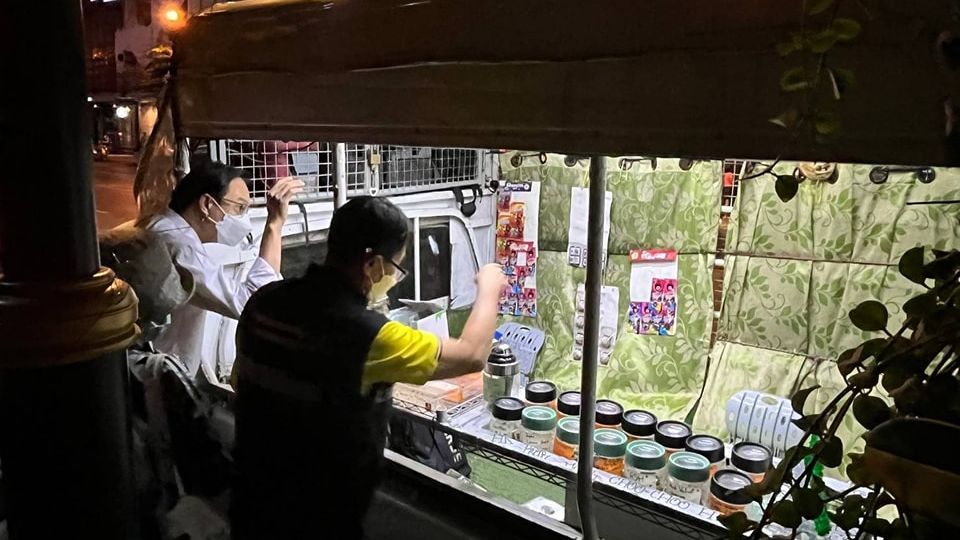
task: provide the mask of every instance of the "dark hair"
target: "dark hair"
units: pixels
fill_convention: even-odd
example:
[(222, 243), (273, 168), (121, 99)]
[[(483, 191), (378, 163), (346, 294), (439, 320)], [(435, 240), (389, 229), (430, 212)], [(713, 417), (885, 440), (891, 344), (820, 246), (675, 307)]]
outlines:
[(406, 244), (410, 233), (407, 218), (400, 209), (386, 198), (364, 196), (352, 199), (333, 214), (328, 236), (328, 255), (344, 263), (356, 263), (363, 260), (364, 255), (369, 251), (375, 254), (391, 257), (402, 250)]
[(192, 161), (190, 172), (181, 179), (172, 193), (169, 208), (176, 212), (181, 213), (205, 194), (209, 194), (220, 203), (231, 182), (237, 178), (242, 178), (241, 170), (203, 157)]

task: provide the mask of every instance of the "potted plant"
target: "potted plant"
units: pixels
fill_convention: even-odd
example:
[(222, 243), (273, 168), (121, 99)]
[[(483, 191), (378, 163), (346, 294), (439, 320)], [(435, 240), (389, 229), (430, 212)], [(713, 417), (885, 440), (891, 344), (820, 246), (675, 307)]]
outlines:
[[(960, 399), (960, 254), (916, 247), (903, 254), (898, 266), (901, 274), (926, 290), (903, 304), (906, 320), (894, 334), (887, 330), (888, 312), (882, 302), (865, 301), (849, 312), (850, 322), (859, 329), (879, 334), (840, 355), (836, 363), (847, 384), (821, 411), (804, 414), (804, 404), (815, 387), (798, 391), (792, 398), (793, 408), (802, 415), (794, 423), (805, 432), (801, 440), (761, 482), (745, 489), (764, 511), (760, 520), (751, 520), (742, 512), (721, 519), (733, 538), (749, 533), (751, 538), (796, 537), (803, 520), (827, 519), (851, 538), (874, 536), (895, 539), (960, 538)], [(828, 494), (817, 468), (841, 466), (845, 447), (836, 433), (844, 417), (850, 412), (866, 430), (864, 453), (851, 453), (847, 473), (854, 487), (840, 494)], [(774, 530), (787, 531), (775, 537)]]

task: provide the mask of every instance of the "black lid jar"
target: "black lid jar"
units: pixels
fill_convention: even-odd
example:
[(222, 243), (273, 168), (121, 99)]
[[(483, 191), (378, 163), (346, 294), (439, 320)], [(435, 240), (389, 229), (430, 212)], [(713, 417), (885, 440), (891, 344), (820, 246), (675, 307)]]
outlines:
[(685, 446), (686, 440), (693, 434), (691, 429), (685, 422), (670, 420), (664, 420), (657, 424), (655, 436), (655, 440), (665, 448), (668, 453), (685, 450)]
[(766, 472), (770, 467), (772, 463), (772, 453), (764, 446), (759, 444), (748, 442), (740, 442), (733, 447), (731, 455), (731, 464), (736, 468), (748, 474), (756, 482), (761, 481)]
[(520, 421), (522, 417), (522, 411), (525, 406), (521, 400), (511, 397), (500, 397), (495, 400), (491, 412), (492, 416), (498, 420), (511, 421)]
[(581, 409), (581, 395), (579, 391), (568, 391), (560, 394), (557, 401), (557, 409), (559, 414), (566, 416), (579, 416)]
[(724, 461), (725, 457), (725, 448), (723, 442), (718, 438), (708, 435), (691, 435), (685, 442), (685, 447), (687, 451), (699, 454), (707, 458), (710, 462), (714, 471), (718, 465)]
[(710, 488), (709, 507), (722, 515), (728, 515), (743, 510), (751, 501), (751, 497), (743, 492), (743, 488), (752, 484), (752, 479), (747, 475), (734, 469), (721, 469), (716, 472), (711, 481)]
[(655, 434), (658, 420), (656, 416), (652, 413), (644, 410), (635, 409), (624, 412), (621, 426), (623, 431), (632, 438), (637, 439), (652, 439)]
[(619, 427), (622, 421), (624, 411), (622, 406), (616, 402), (611, 400), (597, 400), (596, 405), (595, 422), (598, 426), (609, 427)]
[(553, 406), (554, 402), (557, 398), (557, 387), (552, 382), (546, 381), (534, 381), (527, 384), (525, 388), (525, 399), (528, 404), (535, 405), (540, 405)]

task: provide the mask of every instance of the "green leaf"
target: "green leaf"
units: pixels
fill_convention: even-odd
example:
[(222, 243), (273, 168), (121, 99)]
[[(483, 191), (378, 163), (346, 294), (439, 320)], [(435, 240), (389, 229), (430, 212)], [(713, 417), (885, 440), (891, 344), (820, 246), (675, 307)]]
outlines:
[(725, 516), (719, 516), (718, 519), (721, 524), (728, 529), (730, 538), (736, 538), (744, 536), (742, 535), (756, 527), (757, 523), (748, 519), (745, 513), (741, 511)]
[(814, 121), (814, 125), (816, 132), (822, 135), (829, 135), (837, 131), (840, 126), (840, 121), (834, 117), (826, 115), (818, 115)]
[(832, 5), (834, 0), (812, 0), (809, 5), (808, 12), (811, 15), (815, 15), (819, 14), (823, 12)]
[(812, 52), (818, 54), (824, 53), (830, 50), (840, 38), (836, 31), (832, 28), (827, 28), (808, 37), (808, 44)]
[(790, 42), (780, 42), (775, 45), (776, 50), (778, 54), (782, 57), (786, 57), (793, 52), (801, 50), (802, 46), (792, 41)]
[(868, 501), (867, 497), (857, 494), (852, 494), (844, 498), (835, 512), (829, 513), (830, 520), (840, 528), (847, 531), (858, 526), (865, 511)]
[(776, 178), (775, 189), (778, 196), (783, 202), (787, 202), (796, 196), (799, 186), (798, 180), (792, 175), (778, 175)]
[(904, 303), (903, 310), (908, 316), (922, 319), (933, 315), (938, 311), (939, 305), (937, 295), (932, 292), (928, 292), (910, 299)]
[(893, 361), (884, 371), (882, 381), (882, 385), (885, 390), (890, 393), (900, 388), (913, 373), (913, 369), (904, 361)]
[(888, 313), (885, 306), (878, 301), (870, 300), (862, 303), (848, 313), (851, 321), (858, 328), (865, 331), (877, 331), (885, 329), (888, 321)]
[(820, 432), (825, 425), (825, 420), (820, 414), (816, 413), (814, 414), (806, 415), (792, 420), (792, 423), (805, 432), (812, 427), (814, 427), (813, 432)]
[(824, 503), (817, 491), (813, 489), (800, 489), (795, 491), (792, 496), (797, 508), (802, 516), (807, 519), (814, 519), (820, 515), (824, 508)]
[(850, 376), (846, 381), (853, 387), (862, 390), (868, 390), (873, 388), (879, 381), (879, 377), (875, 366), (872, 366), (859, 373)]
[(910, 281), (921, 285), (925, 284), (927, 278), (924, 271), (924, 263), (925, 247), (915, 247), (908, 250), (902, 255), (898, 264), (899, 272)]
[(831, 29), (836, 33), (838, 40), (845, 41), (849, 41), (858, 36), (861, 31), (861, 25), (858, 21), (847, 18), (835, 18), (831, 25)]
[(812, 392), (820, 388), (820, 384), (815, 386), (800, 390), (793, 395), (791, 399), (791, 403), (794, 411), (803, 416), (804, 406), (807, 399)]
[(799, 526), (802, 520), (801, 515), (793, 501), (789, 500), (781, 500), (774, 505), (771, 514), (772, 521), (789, 529), (792, 529)]
[(819, 458), (820, 463), (827, 467), (837, 467), (841, 464), (843, 457), (843, 445), (839, 437), (833, 436), (828, 439), (825, 439), (818, 443), (821, 447)]
[(873, 396), (861, 395), (855, 398), (852, 408), (855, 417), (862, 426), (869, 430), (890, 419), (892, 415), (887, 404), (881, 399)]
[(792, 107), (784, 111), (776, 117), (769, 120), (772, 123), (787, 129), (791, 129), (795, 127), (799, 119), (799, 114), (796, 108)]
[(830, 78), (833, 93), (836, 100), (840, 100), (846, 93), (850, 89), (855, 85), (855, 77), (852, 71), (844, 69), (828, 68), (827, 72)]
[(782, 74), (780, 81), (780, 87), (785, 92), (793, 92), (805, 89), (811, 87), (811, 82), (806, 69), (802, 67), (795, 67), (787, 70)]

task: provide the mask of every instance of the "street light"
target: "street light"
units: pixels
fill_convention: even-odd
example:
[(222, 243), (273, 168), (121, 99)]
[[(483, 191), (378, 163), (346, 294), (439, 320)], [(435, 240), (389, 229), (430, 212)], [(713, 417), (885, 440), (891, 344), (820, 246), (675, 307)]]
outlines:
[(160, 23), (164, 30), (171, 32), (175, 32), (180, 30), (185, 26), (186, 20), (186, 14), (181, 6), (175, 3), (165, 3), (160, 9)]
[(129, 116), (131, 111), (130, 107), (125, 105), (120, 106), (116, 107), (115, 114), (117, 118), (121, 119), (125, 119)]

